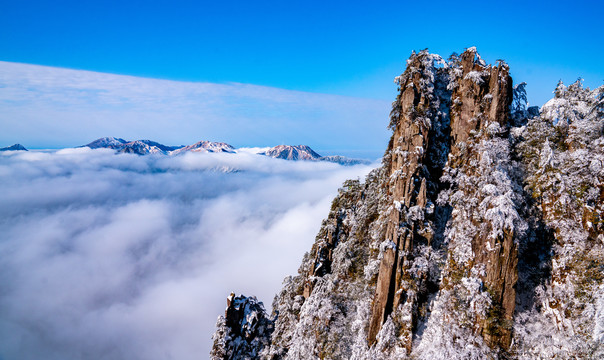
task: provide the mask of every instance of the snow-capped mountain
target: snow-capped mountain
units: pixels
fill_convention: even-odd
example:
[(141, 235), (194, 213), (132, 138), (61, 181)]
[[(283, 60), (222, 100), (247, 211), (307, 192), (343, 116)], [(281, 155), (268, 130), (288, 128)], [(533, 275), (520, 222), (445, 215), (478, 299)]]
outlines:
[[(227, 303), (227, 312), (218, 319), (211, 359), (228, 359), (604, 359), (604, 86), (593, 90), (583, 88), (580, 82), (557, 86), (554, 99), (542, 107), (540, 114), (527, 106), (523, 86), (514, 86), (506, 62), (488, 66), (473, 47), (459, 55), (454, 54), (447, 60), (426, 50), (411, 55), (404, 73), (395, 80), (400, 88), (390, 116), (391, 137), (380, 167), (372, 171), (364, 181), (347, 180), (340, 189), (310, 251), (305, 254), (296, 276), (287, 277), (273, 302), (273, 315), (267, 314), (255, 298), (239, 296)], [(248, 318), (239, 316), (241, 304), (251, 304)]]
[(190, 151), (193, 152), (234, 152), (234, 148), (228, 144), (219, 142), (201, 141), (195, 144), (187, 146), (167, 146), (157, 142), (149, 140), (142, 140), (128, 141), (120, 138), (110, 137), (104, 137), (96, 140), (84, 146), (94, 149), (99, 148), (105, 148), (114, 149), (122, 153), (132, 153), (140, 155), (154, 154), (175, 155)]
[(135, 140), (137, 141), (126, 142), (120, 149), (119, 147), (119, 152), (128, 153), (132, 153), (140, 155), (153, 154), (168, 154), (172, 151), (178, 149), (179, 147), (170, 146), (166, 146), (162, 144), (149, 140)]
[(181, 148), (183, 146), (167, 146), (151, 140), (142, 140), (128, 141), (120, 138), (112, 137), (102, 137), (84, 146), (92, 149), (105, 148), (113, 149), (123, 153), (131, 153), (140, 155), (153, 154), (167, 154), (174, 150)]
[(141, 155), (153, 154), (174, 155), (184, 154), (188, 152), (205, 153), (243, 153), (263, 155), (280, 159), (296, 161), (300, 160), (311, 161), (323, 161), (337, 163), (341, 165), (350, 166), (361, 164), (369, 164), (370, 161), (359, 159), (353, 159), (338, 155), (326, 156), (321, 156), (306, 145), (298, 145), (294, 146), (286, 145), (281, 145), (270, 148), (246, 148), (236, 149), (231, 145), (223, 142), (201, 141), (191, 145), (185, 146), (167, 146), (151, 140), (144, 140), (128, 141), (120, 138), (110, 137), (104, 137), (96, 140), (84, 146), (94, 149), (101, 148), (106, 148), (113, 149), (120, 153), (131, 153)]
[(7, 147), (0, 148), (0, 151), (28, 151), (23, 145), (19, 144), (15, 144)]
[(186, 146), (174, 150), (169, 154), (174, 155), (186, 152), (208, 152), (221, 153), (219, 152), (228, 153), (234, 153), (236, 152), (234, 147), (226, 143), (222, 142), (200, 141), (192, 145)]
[(128, 141), (120, 138), (110, 137), (103, 137), (83, 146), (93, 149), (100, 148), (121, 149)]
[(321, 155), (312, 150), (309, 146), (305, 145), (279, 145), (259, 154), (276, 158), (288, 160), (317, 160), (321, 158)]
[(338, 155), (322, 156), (306, 145), (279, 145), (272, 148), (259, 152), (260, 155), (264, 155), (275, 158), (289, 160), (323, 161), (336, 163), (349, 166), (361, 164), (369, 164), (369, 161), (360, 159), (353, 159)]

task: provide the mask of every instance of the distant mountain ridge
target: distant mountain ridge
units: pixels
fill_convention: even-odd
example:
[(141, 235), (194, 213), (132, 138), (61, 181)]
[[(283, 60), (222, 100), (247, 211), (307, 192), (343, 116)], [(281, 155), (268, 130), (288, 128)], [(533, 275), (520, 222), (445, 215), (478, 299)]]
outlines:
[[(148, 155), (152, 154), (174, 156), (183, 154), (188, 152), (205, 153), (227, 153), (231, 154), (240, 153), (256, 154), (279, 159), (294, 161), (318, 161), (335, 163), (346, 166), (352, 166), (362, 164), (367, 165), (372, 163), (365, 159), (356, 159), (338, 155), (322, 156), (307, 145), (280, 145), (270, 148), (242, 148), (238, 149), (229, 144), (224, 142), (200, 141), (194, 144), (190, 145), (169, 146), (150, 140), (126, 140), (122, 138), (114, 137), (101, 137), (85, 145), (78, 146), (79, 148), (102, 149), (102, 148), (115, 150), (118, 153), (128, 153), (140, 155)], [(0, 148), (0, 151), (28, 151), (22, 144), (15, 144), (8, 147)]]
[(88, 147), (92, 149), (103, 148), (107, 148), (116, 150), (121, 153), (131, 153), (140, 155), (155, 154), (175, 155), (189, 151), (194, 152), (222, 152), (233, 153), (234, 149), (231, 145), (221, 142), (201, 141), (189, 146), (182, 145), (178, 146), (169, 146), (150, 140), (142, 140), (128, 141), (121, 138), (111, 137), (103, 137), (81, 147)]
[[(192, 145), (168, 146), (149, 140), (141, 140), (129, 141), (121, 138), (113, 137), (104, 137), (95, 140), (88, 144), (81, 147), (88, 147), (92, 149), (107, 148), (115, 150), (119, 153), (131, 153), (140, 155), (155, 154), (170, 155), (170, 156), (182, 154), (188, 152), (229, 153), (235, 153), (240, 152), (230, 144), (222, 142), (200, 141)], [(337, 163), (341, 165), (350, 166), (362, 164), (369, 164), (370, 161), (362, 159), (353, 159), (338, 155), (322, 156), (306, 145), (280, 145), (266, 149), (259, 149), (253, 153), (279, 159), (297, 161), (301, 160), (306, 161), (321, 161)]]

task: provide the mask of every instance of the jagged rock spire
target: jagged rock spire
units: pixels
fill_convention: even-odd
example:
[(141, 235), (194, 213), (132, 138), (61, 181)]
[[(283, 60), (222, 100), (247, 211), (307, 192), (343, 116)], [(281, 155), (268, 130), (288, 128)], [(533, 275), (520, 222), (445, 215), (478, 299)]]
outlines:
[(263, 304), (254, 297), (237, 296), (232, 292), (227, 299), (227, 306), (224, 317), (220, 316), (216, 324), (217, 330), (213, 337), (214, 343), (211, 354), (211, 360), (240, 360), (257, 358), (264, 347), (268, 345), (274, 324), (272, 320), (267, 317)]
[[(470, 48), (447, 64), (439, 56), (430, 54), (425, 51), (412, 55), (405, 72), (398, 80), (400, 92), (394, 105), (391, 122), (394, 132), (389, 147), (389, 193), (395, 205), (388, 218), (385, 238), (391, 245), (385, 250), (381, 261), (368, 336), (369, 344), (374, 343), (381, 326), (399, 305), (411, 309), (411, 321), (402, 324), (406, 333), (412, 335), (417, 325), (418, 309), (424, 304), (418, 303), (426, 297), (423, 276), (415, 276), (415, 281), (404, 281), (413, 277), (409, 272), (413, 265), (413, 248), (421, 242), (430, 245), (434, 229), (433, 212), (429, 207), (436, 203), (437, 190), (444, 188), (439, 179), (451, 149), (452, 161), (464, 162), (470, 155), (459, 155), (476, 132), (483, 130), (494, 124), (507, 129), (509, 118), (509, 108), (512, 98), (512, 82), (507, 64), (501, 62), (496, 66), (487, 66), (477, 54), (475, 48)], [(511, 319), (514, 309), (517, 251), (513, 244), (513, 233), (504, 243), (501, 251), (494, 257), (485, 254), (481, 250), (487, 239), (482, 238), (483, 234), (478, 234), (473, 241), (476, 250), (474, 262), (484, 264), (486, 275), (484, 279), (495, 296), (494, 301), (503, 308), (507, 319)], [(412, 336), (407, 336), (406, 349), (411, 350)], [(508, 346), (510, 337), (508, 331), (502, 344)], [(493, 345), (499, 345), (498, 340), (492, 340)], [(413, 216), (419, 212), (421, 216)], [(433, 191), (427, 192), (428, 187)]]

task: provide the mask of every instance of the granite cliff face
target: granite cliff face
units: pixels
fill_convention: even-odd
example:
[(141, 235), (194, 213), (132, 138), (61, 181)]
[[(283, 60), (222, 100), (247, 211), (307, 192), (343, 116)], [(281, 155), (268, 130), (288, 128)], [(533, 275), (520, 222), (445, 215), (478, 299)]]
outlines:
[[(309, 254), (305, 255), (298, 276), (288, 278), (273, 303), (274, 317), (268, 343), (255, 355), (238, 351), (215, 359), (261, 358), (266, 359), (381, 359), (596, 358), (604, 355), (604, 242), (602, 212), (604, 196), (604, 86), (592, 91), (575, 83), (567, 88), (560, 84), (553, 99), (539, 111), (526, 106), (522, 83), (514, 88), (507, 64), (487, 65), (472, 47), (458, 55), (452, 55), (447, 61), (426, 51), (411, 55), (404, 73), (396, 79), (400, 91), (392, 109), (390, 127), (393, 132), (381, 167), (369, 174), (364, 183), (352, 180), (343, 184)], [(220, 336), (215, 337), (215, 350), (225, 348)], [(228, 314), (219, 321), (219, 334), (228, 320)]]

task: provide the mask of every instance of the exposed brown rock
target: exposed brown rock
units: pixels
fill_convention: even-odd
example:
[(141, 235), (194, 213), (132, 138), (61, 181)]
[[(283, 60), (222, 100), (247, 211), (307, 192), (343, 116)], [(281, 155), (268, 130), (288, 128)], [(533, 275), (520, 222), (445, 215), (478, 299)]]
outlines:
[[(405, 301), (408, 289), (401, 288), (400, 284), (405, 272), (404, 265), (408, 260), (406, 255), (401, 258), (399, 252), (411, 253), (415, 239), (414, 225), (410, 228), (400, 228), (401, 223), (406, 221), (405, 209), (415, 205), (425, 207), (427, 201), (426, 196), (426, 183), (424, 165), (428, 149), (431, 126), (430, 120), (425, 116), (430, 107), (430, 97), (420, 92), (422, 75), (421, 69), (408, 78), (404, 83), (400, 84), (401, 93), (399, 97), (400, 115), (394, 132), (389, 150), (392, 155), (389, 171), (391, 182), (389, 191), (397, 208), (390, 212), (385, 238), (390, 244), (381, 261), (368, 336), (368, 340), (370, 344), (374, 343), (382, 324), (397, 306)], [(410, 67), (422, 69), (424, 65), (417, 57)], [(410, 348), (410, 343), (406, 345)]]
[[(462, 53), (462, 77), (459, 81), (459, 86), (454, 90), (452, 97), (457, 105), (452, 107), (451, 115), (452, 141), (452, 154), (459, 154), (472, 132), (486, 129), (491, 123), (497, 123), (505, 129), (509, 126), (509, 106), (512, 100), (512, 82), (507, 64), (501, 63), (496, 66), (486, 66), (476, 61), (476, 54), (473, 50)], [(485, 268), (484, 284), (491, 294), (493, 300), (503, 322), (511, 322), (515, 308), (516, 294), (515, 286), (518, 279), (517, 271), (518, 255), (517, 246), (514, 242), (514, 234), (507, 232), (501, 237), (494, 240), (488, 239), (486, 235), (481, 233), (472, 241), (472, 246), (475, 257), (475, 264), (484, 264)], [(496, 330), (486, 319), (479, 328), (488, 344), (493, 346), (509, 347), (511, 340), (511, 326), (497, 326)], [(480, 154), (466, 154), (462, 160), (467, 163), (473, 158), (478, 158)], [(487, 252), (486, 248), (495, 249)], [(491, 242), (487, 247), (487, 242)]]
[[(425, 168), (432, 166), (426, 156), (431, 150), (430, 136), (433, 129), (429, 118), (435, 116), (430, 101), (434, 96), (421, 90), (420, 82), (428, 70), (419, 58), (415, 57), (407, 67), (416, 72), (408, 75), (400, 86), (401, 91), (398, 100), (399, 112), (389, 150), (391, 154), (390, 171), (390, 191), (394, 203), (401, 205), (390, 213), (385, 239), (391, 245), (383, 254), (380, 266), (368, 335), (369, 344), (373, 344), (382, 325), (398, 306), (408, 301), (411, 309), (417, 309), (417, 296), (407, 296), (409, 292), (414, 295), (422, 280), (422, 274), (413, 282), (402, 281), (409, 277), (405, 265), (412, 260), (409, 255), (418, 241), (431, 241), (431, 233), (421, 237), (418, 231), (423, 230), (424, 222), (407, 216), (406, 211), (415, 206), (424, 212), (429, 201), (433, 201), (427, 191), (430, 182), (436, 182), (440, 179), (431, 179)], [(457, 166), (467, 163), (476, 153), (458, 157), (466, 147), (468, 141), (478, 130), (484, 130), (492, 123), (497, 123), (504, 128), (508, 127), (510, 105), (512, 98), (512, 82), (507, 65), (503, 63), (493, 66), (488, 66), (478, 58), (474, 48), (463, 52), (460, 61), (461, 74), (453, 80), (457, 85), (450, 94), (450, 145), (453, 162), (460, 161)], [(492, 295), (495, 306), (501, 309), (503, 319), (511, 321), (515, 306), (515, 286), (517, 279), (517, 250), (513, 234), (507, 234), (490, 245), (498, 251), (485, 252), (486, 241), (491, 241), (481, 233), (472, 243), (476, 257), (473, 263), (484, 264), (486, 269), (484, 279), (485, 285)], [(494, 331), (485, 319), (477, 328), (491, 346), (508, 347), (511, 340), (511, 330), (499, 327)], [(411, 329), (415, 328), (416, 313), (412, 312), (412, 322), (406, 325)], [(411, 342), (405, 345), (410, 350)]]

